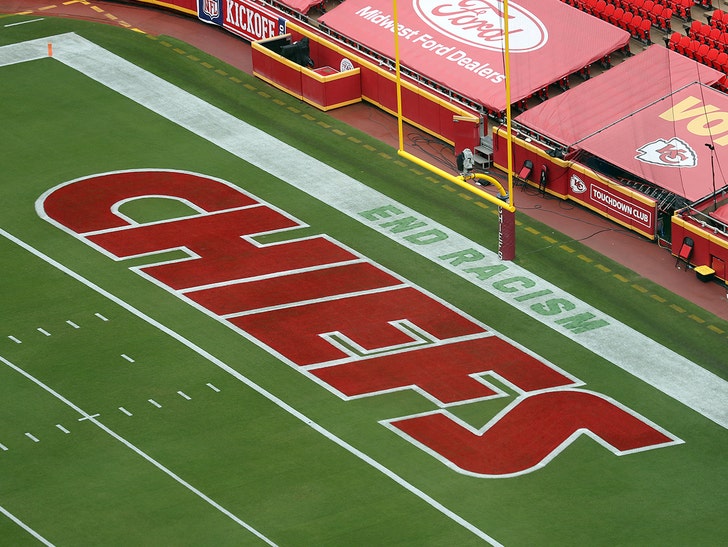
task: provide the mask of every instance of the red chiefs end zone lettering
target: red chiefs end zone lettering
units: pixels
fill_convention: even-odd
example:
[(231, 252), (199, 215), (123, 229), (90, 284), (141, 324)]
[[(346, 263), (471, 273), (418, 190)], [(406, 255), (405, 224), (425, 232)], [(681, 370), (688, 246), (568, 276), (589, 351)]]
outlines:
[[(490, 477), (519, 475), (543, 466), (581, 434), (589, 435), (617, 455), (681, 442), (627, 408), (599, 394), (575, 389), (583, 383), (486, 329), (483, 325), (325, 235), (262, 245), (254, 239), (258, 235), (301, 228), (304, 224), (225, 182), (195, 174), (172, 171), (126, 171), (81, 179), (57, 187), (38, 200), (39, 214), (117, 260), (147, 255), (151, 265), (135, 268), (179, 297), (203, 307), (208, 313), (253, 336), (259, 344), (344, 400), (404, 389), (415, 390), (440, 408), (433, 413), (387, 420), (386, 426), (460, 472)], [(449, 406), (507, 395), (487, 378), (491, 377), (517, 393), (517, 399), (480, 431), (462, 423), (443, 410)], [(128, 201), (148, 197), (165, 197), (179, 200), (198, 213), (187, 217), (140, 224), (124, 216), (118, 209)], [(186, 252), (188, 259), (154, 264), (153, 254), (176, 249)]]

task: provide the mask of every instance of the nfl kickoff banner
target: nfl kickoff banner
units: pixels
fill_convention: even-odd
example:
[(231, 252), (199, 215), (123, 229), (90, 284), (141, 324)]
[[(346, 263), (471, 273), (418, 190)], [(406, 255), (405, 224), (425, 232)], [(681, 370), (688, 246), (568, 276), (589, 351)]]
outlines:
[(197, 0), (198, 17), (201, 21), (221, 26), (232, 33), (251, 41), (261, 40), (285, 33), (286, 27), (286, 21), (268, 9), (264, 7), (247, 0)]

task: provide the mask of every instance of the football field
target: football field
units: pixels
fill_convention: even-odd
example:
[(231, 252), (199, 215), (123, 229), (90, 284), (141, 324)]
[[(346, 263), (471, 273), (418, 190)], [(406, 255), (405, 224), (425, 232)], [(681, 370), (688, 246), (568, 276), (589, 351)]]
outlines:
[(719, 545), (727, 535), (728, 324), (519, 213), (518, 260), (505, 264), (496, 259), (497, 211), (487, 202), (461, 194), (397, 158), (396, 151), (180, 42), (94, 24), (48, 20), (29, 22), (20, 16), (0, 18), (0, 124), (3, 198), (0, 202), (0, 303), (0, 543), (10, 545), (616, 545)]

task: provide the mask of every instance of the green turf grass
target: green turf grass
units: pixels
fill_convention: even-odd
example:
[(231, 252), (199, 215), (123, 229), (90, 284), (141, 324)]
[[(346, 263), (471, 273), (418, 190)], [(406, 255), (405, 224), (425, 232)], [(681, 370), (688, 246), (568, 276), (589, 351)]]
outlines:
[[(0, 69), (3, 183), (9, 194), (0, 204), (0, 226), (203, 348), (508, 545), (718, 544), (728, 531), (723, 516), (728, 488), (723, 457), (728, 447), (725, 430), (506, 305), (330, 208), (67, 68), (47, 59)], [(589, 388), (611, 396), (667, 428), (686, 444), (619, 458), (583, 437), (542, 470), (513, 479), (484, 480), (457, 474), (380, 425), (377, 421), (433, 409), (431, 403), (411, 391), (343, 402), (237, 334), (128, 270), (129, 263), (116, 263), (36, 217), (33, 204), (41, 193), (66, 180), (104, 171), (147, 167), (184, 169), (222, 177), (312, 225), (304, 233), (326, 233), (443, 298), (584, 380)], [(42, 380), (89, 413), (100, 413), (102, 422), (282, 545), (464, 545), (476, 542), (474, 536), (159, 330), (2, 238), (3, 274), (0, 335), (17, 337), (23, 344), (2, 337), (0, 355)], [(136, 455), (7, 368), (0, 368), (1, 419), (0, 439), (10, 450), (0, 454), (0, 504), (57, 544), (254, 544), (254, 538)], [(491, 211), (455, 195), (398, 160), (391, 149), (177, 41), (151, 38), (112, 27), (50, 19), (0, 34), (3, 43), (75, 29), (88, 38), (154, 72), (491, 249), (496, 245), (496, 217)], [(521, 213), (518, 263), (726, 378), (726, 324), (575, 242), (575, 254), (548, 248), (525, 227), (565, 240)], [(464, 406), (452, 412), (479, 428), (509, 401), (504, 399)], [(163, 218), (182, 213), (149, 201), (132, 212), (140, 218)], [(16, 545), (27, 541), (27, 534), (5, 519), (0, 519), (0, 535)], [(231, 74), (236, 82), (175, 51), (175, 47)], [(576, 255), (585, 256), (611, 270), (599, 270)], [(63, 423), (72, 433), (63, 434), (54, 424)], [(34, 433), (42, 442), (33, 443), (24, 432)], [(630, 288), (634, 283), (647, 288), (646, 294)]]

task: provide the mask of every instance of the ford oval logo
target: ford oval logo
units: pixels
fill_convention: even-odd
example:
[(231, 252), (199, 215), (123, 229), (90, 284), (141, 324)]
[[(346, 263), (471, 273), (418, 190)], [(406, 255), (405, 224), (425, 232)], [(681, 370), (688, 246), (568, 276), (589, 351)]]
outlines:
[[(473, 47), (502, 52), (504, 44), (502, 1), (493, 0), (412, 0), (415, 11), (430, 27), (455, 40)], [(512, 1), (508, 3), (509, 26), (509, 52), (514, 53), (522, 53), (536, 50), (544, 46), (548, 39), (547, 29), (535, 15)]]

